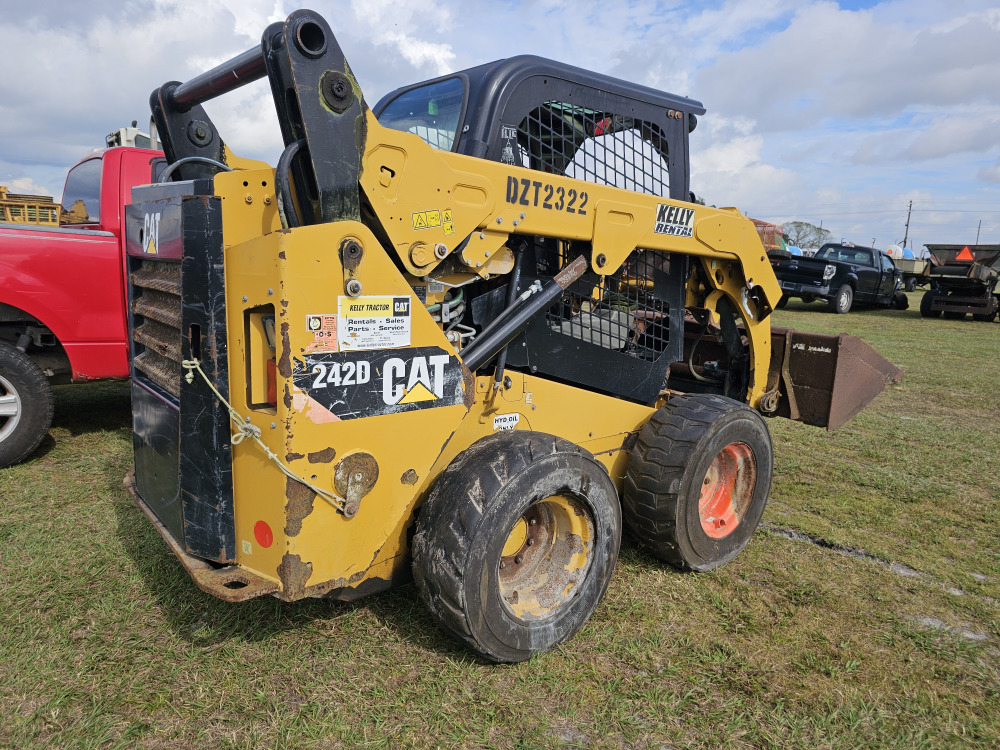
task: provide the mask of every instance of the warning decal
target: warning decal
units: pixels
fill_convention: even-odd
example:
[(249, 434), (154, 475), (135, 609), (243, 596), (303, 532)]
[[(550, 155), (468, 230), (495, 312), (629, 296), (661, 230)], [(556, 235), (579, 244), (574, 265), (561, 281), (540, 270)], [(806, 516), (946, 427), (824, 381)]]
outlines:
[(443, 228), (444, 234), (449, 235), (454, 234), (454, 225), (453, 214), (450, 209), (442, 210), (433, 209), (425, 211), (412, 213), (411, 216), (413, 229), (417, 230)]
[(320, 315), (308, 315), (306, 322), (309, 333), (313, 336), (313, 340), (307, 347), (307, 351), (338, 351), (337, 332), (337, 315), (322, 314)]
[(347, 297), (341, 296), (339, 302), (338, 343), (340, 351), (354, 351), (408, 347), (411, 341), (411, 297), (383, 297), (373, 296)]
[(435, 347), (419, 347), (410, 349), (376, 352), (306, 354), (302, 360), (295, 358), (292, 380), (296, 388), (307, 393), (314, 400), (341, 419), (348, 419), (443, 406), (463, 404), (463, 375), (460, 361), (455, 356)]
[(428, 210), (430, 211), (416, 212), (412, 214), (413, 229), (416, 230), (432, 228), (436, 228), (441, 226), (441, 212), (438, 210)]

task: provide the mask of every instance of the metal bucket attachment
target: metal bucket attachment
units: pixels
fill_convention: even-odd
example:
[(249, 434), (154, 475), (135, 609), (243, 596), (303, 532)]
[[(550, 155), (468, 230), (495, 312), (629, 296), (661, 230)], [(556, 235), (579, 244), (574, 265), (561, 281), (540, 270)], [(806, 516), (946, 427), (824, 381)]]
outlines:
[(765, 414), (784, 417), (832, 430), (842, 426), (858, 413), (888, 385), (899, 380), (903, 372), (860, 339), (848, 334), (826, 335), (773, 327), (768, 391), (760, 405)]

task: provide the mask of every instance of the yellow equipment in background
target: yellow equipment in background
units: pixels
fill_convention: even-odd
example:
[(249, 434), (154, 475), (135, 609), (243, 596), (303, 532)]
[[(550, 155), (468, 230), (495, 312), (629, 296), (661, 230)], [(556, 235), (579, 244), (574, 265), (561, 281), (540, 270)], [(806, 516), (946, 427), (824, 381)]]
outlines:
[(58, 226), (58, 206), (51, 196), (19, 194), (9, 193), (7, 186), (0, 186), (0, 222), (7, 222), (29, 224), (45, 226)]
[[(771, 330), (769, 316), (781, 293), (753, 224), (736, 211), (689, 203), (688, 136), (703, 108), (696, 102), (538, 58), (513, 58), (394, 91), (371, 112), (327, 23), (307, 10), (267, 29), (261, 46), (189, 82), (165, 84), (150, 100), (169, 165), (164, 183), (136, 189), (128, 211), (135, 460), (128, 488), (202, 589), (233, 602), (269, 593), (285, 600), (320, 595), (349, 600), (413, 578), (437, 622), (491, 661), (521, 661), (572, 636), (587, 621), (611, 579), (624, 521), (655, 554), (680, 567), (706, 571), (731, 560), (745, 547), (764, 510), (772, 473), (772, 444), (761, 412), (832, 427), (854, 414), (898, 371), (853, 339), (848, 363), (840, 359), (844, 338)], [(264, 75), (269, 77), (286, 148), (275, 168), (236, 158), (224, 144), (200, 103)], [(870, 370), (864, 388), (835, 389), (839, 370)], [(818, 372), (826, 381), (802, 382), (801, 372)]]

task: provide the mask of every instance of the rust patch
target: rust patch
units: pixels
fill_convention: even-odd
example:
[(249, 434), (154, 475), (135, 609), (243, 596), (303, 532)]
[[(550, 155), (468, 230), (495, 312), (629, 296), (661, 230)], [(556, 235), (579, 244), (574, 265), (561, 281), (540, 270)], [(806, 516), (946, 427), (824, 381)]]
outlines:
[(277, 568), (277, 572), (282, 585), (282, 590), (279, 596), (282, 600), (290, 601), (302, 598), (305, 594), (306, 584), (312, 573), (312, 564), (302, 561), (300, 555), (287, 553), (283, 557), (281, 562)]
[(285, 494), (288, 499), (286, 506), (286, 517), (285, 534), (290, 537), (297, 536), (301, 531), (303, 520), (310, 515), (313, 510), (316, 493), (301, 483), (290, 478), (286, 480)]
[(336, 456), (336, 450), (330, 447), (320, 451), (309, 453), (307, 457), (309, 463), (331, 463)]
[(278, 372), (283, 378), (288, 379), (292, 377), (292, 369), (290, 363), (290, 352), (289, 323), (283, 320), (280, 327), (282, 344), (282, 353), (277, 365)]
[(362, 262), (364, 254), (364, 250), (361, 244), (352, 238), (346, 238), (341, 243), (339, 250), (343, 268), (346, 274), (353, 277)]
[(287, 453), (285, 457), (286, 462), (290, 462), (292, 461), (301, 459), (305, 457), (304, 454), (298, 453)]
[(286, 258), (286, 252), (283, 250), (278, 253), (278, 257), (283, 260)]
[(463, 362), (462, 367), (464, 391), (464, 404), (467, 409), (471, 408), (475, 402), (475, 385), (474, 376)]
[(289, 536), (295, 536), (300, 533), (303, 520), (310, 515), (313, 510), (316, 493), (301, 483), (289, 478), (286, 482), (286, 496), (288, 500), (286, 507), (286, 522), (285, 533)]
[(408, 469), (401, 477), (401, 483), (407, 485), (415, 485), (418, 480), (418, 476), (414, 469)]
[(345, 517), (351, 518), (358, 512), (361, 500), (371, 491), (378, 479), (379, 469), (376, 459), (368, 453), (358, 452), (347, 456), (339, 462), (335, 468), (334, 481), (337, 493), (346, 499), (344, 510)]
[(293, 398), (290, 389), (289, 385), (286, 383), (284, 388), (283, 403), (286, 409), (287, 410), (291, 410), (293, 403)]

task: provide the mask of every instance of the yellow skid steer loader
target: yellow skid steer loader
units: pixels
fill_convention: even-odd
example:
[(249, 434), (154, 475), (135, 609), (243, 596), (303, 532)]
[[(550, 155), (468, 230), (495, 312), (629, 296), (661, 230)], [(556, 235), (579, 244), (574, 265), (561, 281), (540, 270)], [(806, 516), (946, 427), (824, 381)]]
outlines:
[[(260, 46), (185, 83), (170, 82), (153, 92), (150, 105), (169, 165), (160, 184), (136, 188), (128, 213), (135, 467), (125, 484), (201, 589), (231, 602), (269, 594), (288, 601), (318, 595), (347, 601), (413, 579), (437, 622), (487, 659), (515, 663), (560, 643), (580, 629), (597, 606), (615, 569), (623, 522), (660, 558), (682, 568), (705, 571), (731, 561), (747, 544), (764, 510), (772, 476), (772, 444), (762, 415), (788, 417), (831, 428), (847, 420), (900, 373), (858, 340), (773, 329), (768, 316), (782, 295), (753, 224), (734, 209), (710, 208), (690, 202), (688, 138), (704, 108), (697, 102), (536, 57), (515, 57), (400, 89), (370, 110), (328, 24), (305, 9), (266, 29)], [(285, 146), (275, 167), (238, 158), (227, 148), (201, 104), (265, 75), (269, 79)]]

